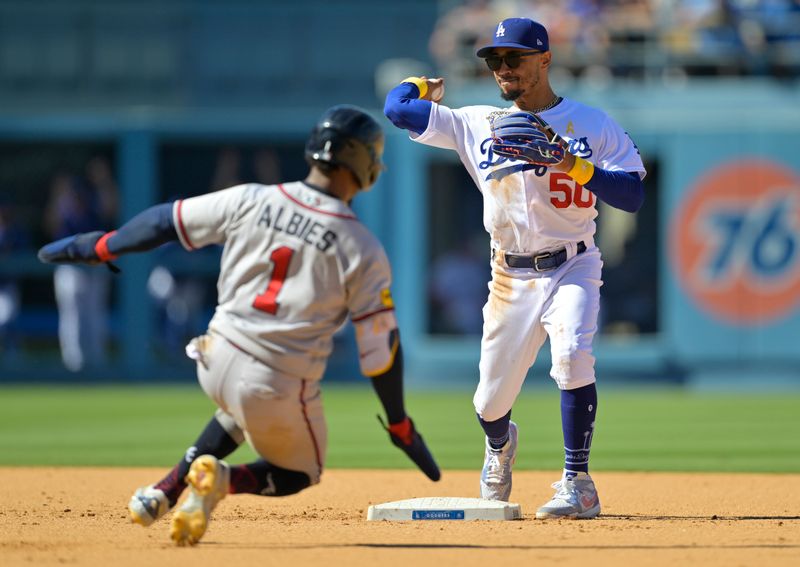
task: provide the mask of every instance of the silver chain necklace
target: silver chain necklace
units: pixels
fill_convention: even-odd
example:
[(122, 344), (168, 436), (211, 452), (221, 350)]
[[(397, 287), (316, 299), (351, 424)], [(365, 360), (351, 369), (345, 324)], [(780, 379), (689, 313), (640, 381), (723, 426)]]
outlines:
[(562, 101), (562, 97), (555, 95), (553, 99), (550, 103), (543, 107), (537, 109), (527, 110), (534, 114), (538, 114), (542, 112), (546, 111), (552, 108)]

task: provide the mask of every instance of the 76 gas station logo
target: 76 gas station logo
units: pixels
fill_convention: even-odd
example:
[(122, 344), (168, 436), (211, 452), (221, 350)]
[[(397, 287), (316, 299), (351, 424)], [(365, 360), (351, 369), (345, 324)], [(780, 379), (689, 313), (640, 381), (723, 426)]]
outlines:
[(739, 207), (731, 207), (721, 204), (719, 209), (710, 213), (707, 218), (707, 226), (700, 229), (708, 232), (710, 240), (715, 245), (709, 247), (709, 256), (705, 265), (707, 272), (705, 276), (708, 282), (725, 281), (739, 273), (743, 277), (753, 277), (767, 285), (773, 279), (779, 280), (794, 267), (798, 259), (798, 243), (800, 232), (794, 213), (797, 209), (796, 196), (778, 193), (758, 203), (738, 203)]
[(754, 160), (737, 161), (731, 164), (720, 167), (703, 176), (688, 192), (675, 217), (671, 229), (671, 255), (673, 271), (682, 286), (700, 308), (723, 320), (744, 324), (763, 323), (788, 315), (800, 305), (800, 175), (779, 164)]

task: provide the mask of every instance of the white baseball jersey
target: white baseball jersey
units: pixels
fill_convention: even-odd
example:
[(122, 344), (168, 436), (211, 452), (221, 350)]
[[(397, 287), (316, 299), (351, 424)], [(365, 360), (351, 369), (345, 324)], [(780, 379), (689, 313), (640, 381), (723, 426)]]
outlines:
[[(566, 174), (527, 162), (492, 155), (490, 118), (520, 110), (515, 106), (505, 109), (489, 106), (475, 106), (453, 109), (433, 103), (426, 132), (411, 138), (419, 142), (456, 151), (483, 196), (485, 228), (490, 236), (492, 248), (502, 253), (493, 257), (488, 299), (483, 309), (484, 326), (481, 344), (480, 381), (473, 399), (476, 411), (484, 420), (493, 421), (502, 417), (511, 409), (527, 374), (546, 338), (550, 338), (552, 364), (550, 374), (560, 389), (575, 389), (595, 382), (592, 348), (599, 313), (602, 260), (594, 241), (596, 209), (596, 197)], [(645, 172), (638, 150), (624, 131), (602, 111), (565, 99), (554, 107), (540, 114), (569, 144), (569, 151), (605, 170), (636, 172), (643, 178)], [(563, 249), (567, 250), (567, 261), (555, 270), (544, 272), (523, 268), (512, 268), (504, 264), (502, 252), (532, 254)], [(585, 253), (577, 254), (577, 244), (582, 241), (587, 247)]]
[[(582, 241), (590, 248), (595, 230), (596, 197), (562, 172), (495, 155), (490, 151), (491, 139), (490, 119), (494, 116), (519, 111), (515, 106), (506, 109), (490, 106), (472, 106), (455, 109), (433, 103), (428, 128), (419, 137), (412, 133), (412, 139), (425, 144), (457, 151), (468, 172), (483, 195), (484, 205), (484, 225), (490, 236), (493, 248), (511, 252), (528, 253), (547, 251), (562, 248), (568, 243)], [(558, 105), (540, 114), (569, 144), (569, 151), (605, 170), (637, 172), (643, 179), (645, 172), (638, 150), (627, 134), (604, 112), (564, 98)]]
[(276, 185), (247, 184), (176, 202), (173, 207), (173, 220), (182, 245), (190, 251), (210, 244), (224, 244), (218, 283), (218, 305), (209, 328), (276, 370), (307, 379), (317, 380), (321, 377), (333, 345), (332, 337), (350, 314), (355, 321), (393, 308), (390, 292), (391, 275), (388, 260), (380, 243), (357, 219), (346, 203), (299, 182)]

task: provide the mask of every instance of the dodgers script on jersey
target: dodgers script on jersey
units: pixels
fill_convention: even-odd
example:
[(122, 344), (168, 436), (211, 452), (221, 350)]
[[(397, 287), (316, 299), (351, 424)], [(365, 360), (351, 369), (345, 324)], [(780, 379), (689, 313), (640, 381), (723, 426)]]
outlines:
[[(484, 205), (484, 226), (490, 235), (492, 248), (510, 252), (531, 253), (555, 250), (582, 240), (591, 248), (595, 231), (596, 197), (564, 173), (492, 154), (490, 121), (494, 117), (520, 110), (515, 106), (506, 109), (490, 106), (469, 106), (455, 110), (433, 102), (428, 127), (419, 137), (412, 133), (411, 139), (424, 144), (455, 150), (483, 195)], [(636, 172), (643, 179), (645, 172), (638, 150), (628, 135), (608, 116), (600, 110), (563, 98), (559, 104), (539, 115), (569, 143), (569, 151), (605, 170)]]
[(390, 292), (391, 274), (388, 260), (380, 243), (357, 219), (346, 203), (299, 182), (277, 185), (247, 184), (176, 202), (172, 210), (181, 243), (189, 251), (211, 244), (225, 243), (218, 282), (218, 307), (208, 327), (272, 368), (307, 379), (320, 379), (333, 345), (332, 336), (345, 321), (349, 311), (354, 321), (393, 309)]

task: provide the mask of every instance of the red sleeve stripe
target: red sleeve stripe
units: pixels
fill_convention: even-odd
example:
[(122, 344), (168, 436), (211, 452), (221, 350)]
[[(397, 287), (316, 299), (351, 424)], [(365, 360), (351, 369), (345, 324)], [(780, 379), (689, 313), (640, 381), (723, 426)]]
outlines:
[(183, 200), (178, 200), (176, 204), (176, 215), (178, 226), (179, 233), (182, 239), (186, 246), (190, 250), (195, 250), (196, 248), (192, 243), (189, 237), (185, 227), (183, 223), (182, 218), (181, 212)]
[(113, 231), (105, 234), (95, 243), (95, 252), (102, 263), (117, 259), (118, 256), (111, 253), (108, 248), (108, 242), (109, 238), (116, 234), (117, 231)]
[(395, 307), (386, 307), (357, 317), (353, 317), (352, 320), (353, 323), (359, 322), (364, 320), (375, 315), (388, 311), (393, 311)]

